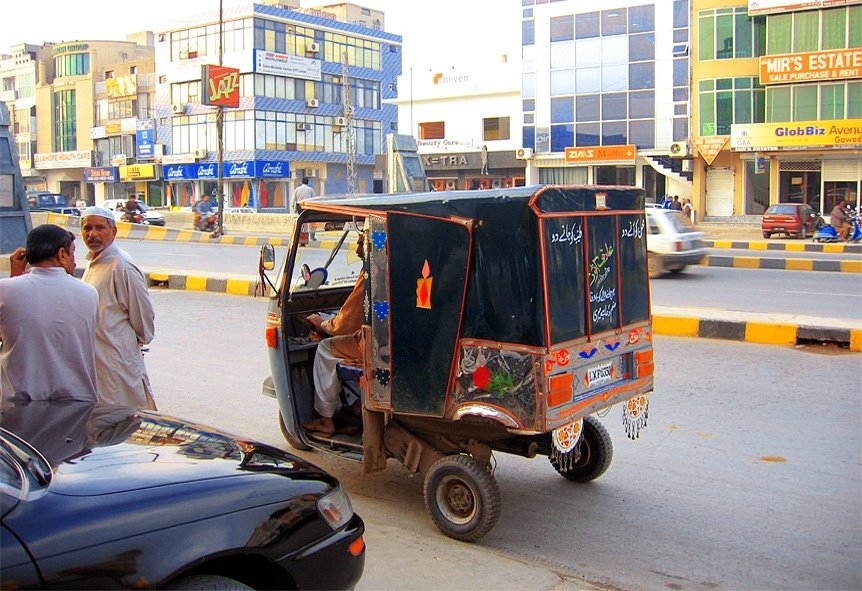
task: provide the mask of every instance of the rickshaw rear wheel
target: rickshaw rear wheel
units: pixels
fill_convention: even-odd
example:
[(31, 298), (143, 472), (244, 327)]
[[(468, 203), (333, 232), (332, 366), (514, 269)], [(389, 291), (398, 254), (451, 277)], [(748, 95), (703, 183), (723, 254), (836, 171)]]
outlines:
[(289, 445), (295, 449), (302, 451), (307, 451), (311, 449), (311, 447), (307, 445), (299, 439), (287, 429), (281, 412), (279, 410), (278, 414), (279, 428), (282, 435)]
[(578, 443), (580, 456), (570, 469), (564, 472), (553, 457), (549, 457), (551, 464), (560, 475), (573, 482), (584, 483), (597, 479), (607, 470), (611, 463), (613, 456), (613, 447), (610, 435), (604, 426), (594, 417), (585, 417), (581, 439)]
[(500, 514), (500, 494), (498, 486), (493, 476), (482, 463), (468, 455), (452, 455), (439, 460), (428, 470), (424, 482), (424, 498), (426, 506), (434, 522), (445, 535), (464, 542), (473, 542), (484, 536), (495, 526)]

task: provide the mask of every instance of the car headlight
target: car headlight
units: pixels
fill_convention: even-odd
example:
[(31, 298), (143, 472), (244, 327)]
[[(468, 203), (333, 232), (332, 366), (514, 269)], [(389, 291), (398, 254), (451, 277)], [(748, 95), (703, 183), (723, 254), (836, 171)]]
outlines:
[(342, 488), (339, 487), (317, 500), (317, 506), (318, 510), (332, 529), (334, 530), (338, 529), (350, 521), (353, 515), (353, 510), (349, 498)]

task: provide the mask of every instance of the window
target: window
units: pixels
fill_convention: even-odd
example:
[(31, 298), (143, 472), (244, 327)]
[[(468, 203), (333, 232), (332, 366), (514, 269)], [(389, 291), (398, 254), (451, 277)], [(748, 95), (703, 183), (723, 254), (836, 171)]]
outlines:
[(698, 42), (701, 60), (747, 58), (763, 55), (766, 25), (765, 17), (750, 17), (747, 13), (747, 7), (738, 7), (699, 11), (698, 20), (700, 29)]
[(487, 118), (483, 119), (483, 141), (505, 140), (510, 138), (510, 121), (509, 117), (500, 117), (498, 118)]
[(551, 123), (566, 123), (574, 121), (574, 99), (571, 95), (567, 97), (555, 98), (551, 98)]
[(54, 58), (55, 73), (56, 77), (73, 76), (84, 75), (90, 73), (90, 62), (88, 53), (79, 53), (75, 54), (66, 54)]
[(419, 123), (419, 139), (423, 140), (436, 139), (445, 139), (445, 122), (440, 121), (438, 122), (431, 122)]
[(655, 12), (654, 5), (635, 6), (629, 9), (629, 33), (650, 32), (655, 31)]
[(600, 12), (592, 12), (590, 13), (585, 13), (577, 14), (575, 18), (575, 33), (577, 39), (581, 39), (597, 37), (600, 35)]
[(626, 8), (618, 8), (601, 12), (601, 31), (603, 36), (618, 35), (625, 35), (627, 32), (627, 12)]
[(701, 80), (699, 84), (700, 124), (700, 136), (730, 135), (731, 125), (735, 123), (764, 123), (765, 107), (764, 109), (765, 90), (757, 84), (757, 78), (742, 77), (730, 79)]
[(522, 22), (522, 45), (526, 46), (530, 45), (534, 45), (535, 41), (534, 28), (535, 30), (535, 24), (533, 20), (526, 20)]
[(826, 9), (818, 11), (803, 11), (770, 15), (766, 18), (766, 29), (767, 33), (766, 50), (768, 54), (796, 53), (829, 49), (838, 49), (862, 46), (862, 5), (854, 5)]
[(66, 90), (54, 93), (53, 100), (53, 106), (54, 116), (53, 120), (54, 128), (54, 142), (53, 151), (57, 152), (68, 151), (77, 150), (76, 106), (76, 94), (74, 90)]
[(862, 81), (851, 81), (847, 82), (831, 82), (793, 86), (771, 86), (766, 89), (766, 121), (773, 122), (806, 121), (819, 120), (856, 119), (862, 117)]
[(550, 42), (565, 41), (569, 41), (574, 39), (574, 19), (573, 15), (565, 15), (567, 16), (552, 17), (550, 20)]

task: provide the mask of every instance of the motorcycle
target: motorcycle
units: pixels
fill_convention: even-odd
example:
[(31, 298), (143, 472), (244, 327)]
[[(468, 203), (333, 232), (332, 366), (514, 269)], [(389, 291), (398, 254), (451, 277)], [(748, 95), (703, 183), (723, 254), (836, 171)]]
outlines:
[(214, 231), (217, 225), (217, 212), (210, 212), (206, 214), (201, 214), (195, 211), (195, 219), (194, 224), (196, 229), (201, 231), (208, 232)]
[[(825, 224), (816, 231), (812, 238), (812, 241), (822, 243), (841, 242), (842, 240), (839, 236), (835, 228), (830, 224)], [(851, 230), (846, 240), (848, 242), (858, 242), (862, 241), (862, 228), (860, 228), (859, 215), (852, 218)]]
[(123, 220), (129, 223), (135, 224), (148, 225), (148, 222), (144, 218), (143, 213), (139, 211), (126, 211), (123, 215)]

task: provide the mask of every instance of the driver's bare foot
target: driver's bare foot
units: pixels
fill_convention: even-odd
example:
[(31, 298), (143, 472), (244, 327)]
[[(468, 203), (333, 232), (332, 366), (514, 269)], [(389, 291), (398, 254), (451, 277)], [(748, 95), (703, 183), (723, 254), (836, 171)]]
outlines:
[(335, 432), (335, 427), (332, 417), (319, 417), (309, 422), (302, 425), (302, 428), (309, 431), (326, 435), (333, 435)]

